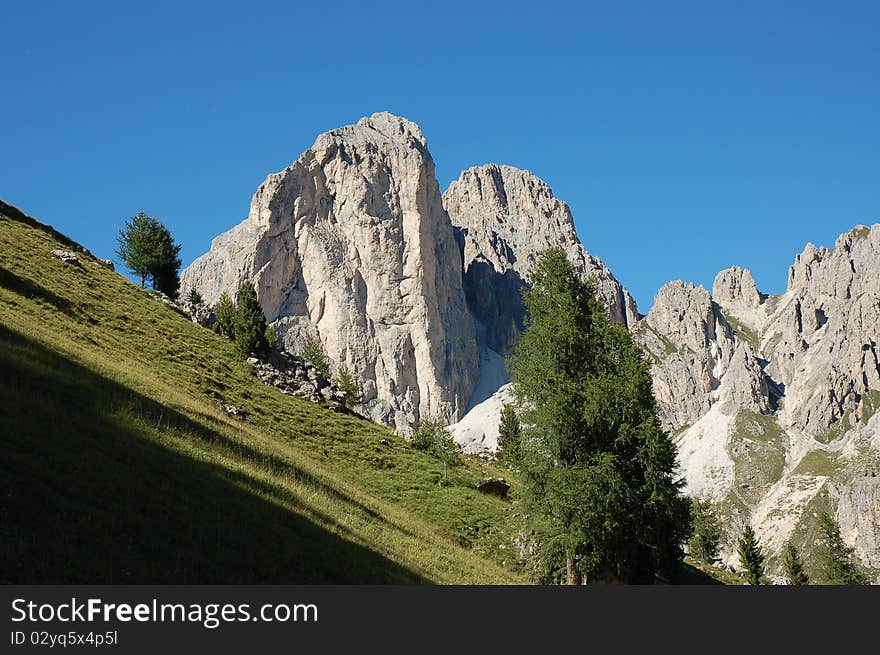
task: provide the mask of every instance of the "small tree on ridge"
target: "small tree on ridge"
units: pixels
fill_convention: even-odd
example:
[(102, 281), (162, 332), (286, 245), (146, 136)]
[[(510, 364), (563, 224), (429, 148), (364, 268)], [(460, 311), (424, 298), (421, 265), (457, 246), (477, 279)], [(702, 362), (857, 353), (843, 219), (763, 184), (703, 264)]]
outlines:
[(127, 220), (117, 236), (117, 254), (131, 272), (140, 279), (141, 286), (144, 287), (147, 279), (151, 279), (153, 288), (175, 299), (179, 289), (179, 278), (178, 273), (181, 263), (179, 255), (181, 246), (175, 242), (169, 229), (157, 219), (141, 212)]

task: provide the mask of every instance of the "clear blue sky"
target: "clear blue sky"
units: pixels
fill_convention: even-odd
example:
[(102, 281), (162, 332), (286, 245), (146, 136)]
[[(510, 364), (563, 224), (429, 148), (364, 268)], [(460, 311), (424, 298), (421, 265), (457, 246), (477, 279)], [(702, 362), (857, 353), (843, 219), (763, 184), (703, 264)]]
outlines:
[(265, 176), (290, 164), (322, 132), (383, 109), (418, 121), (429, 142), (442, 189), (466, 167), (492, 161), (527, 168), (545, 179), (572, 206), (579, 234), (589, 250), (604, 259), (646, 312), (659, 285), (676, 278), (710, 286), (716, 271), (735, 263), (751, 268), (764, 292), (783, 291), (790, 262), (808, 241), (828, 245), (851, 225), (880, 221), (880, 4), (874, 2), (528, 2), (444, 2), (425, 9), (420, 3), (172, 2), (6, 2), (2, 2), (0, 197), (59, 229), (104, 257), (113, 255), (115, 233), (124, 219), (142, 209), (163, 219), (182, 243), (185, 265), (208, 248), (211, 238), (245, 218), (251, 196)]

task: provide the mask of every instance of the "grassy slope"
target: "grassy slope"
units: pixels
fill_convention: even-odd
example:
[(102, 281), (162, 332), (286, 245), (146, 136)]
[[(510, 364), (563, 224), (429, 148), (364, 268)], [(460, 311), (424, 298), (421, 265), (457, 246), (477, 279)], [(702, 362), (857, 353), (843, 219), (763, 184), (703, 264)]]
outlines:
[(717, 566), (711, 565), (691, 557), (685, 557), (684, 563), (673, 583), (683, 585), (743, 585), (747, 582), (742, 576)]
[[(76, 267), (49, 255), (53, 247), (73, 245), (62, 236), (0, 204), (0, 498), (0, 582), (179, 583), (347, 583), (378, 582), (512, 583), (525, 581), (519, 573), (502, 565), (509, 536), (497, 530), (512, 504), (480, 494), (472, 487), (479, 477), (500, 472), (471, 457), (451, 474), (454, 485), (437, 485), (443, 466), (380, 426), (284, 395), (260, 383), (228, 342), (194, 324), (84, 253)], [(247, 412), (245, 421), (229, 417), (216, 406), (219, 398)]]
[[(78, 248), (71, 240), (0, 202), (0, 449), (0, 583), (360, 583), (364, 582), (521, 583), (527, 580), (511, 564), (511, 535), (505, 526), (513, 505), (476, 492), (472, 486), (483, 475), (511, 475), (473, 457), (451, 473), (453, 486), (438, 486), (443, 467), (383, 427), (286, 396), (261, 384), (227, 341), (195, 325), (120, 276), (97, 264), (91, 255), (80, 253), (81, 266), (69, 266), (48, 254), (54, 247)], [(687, 560), (675, 582), (679, 584), (737, 583), (725, 571)], [(245, 421), (228, 417), (216, 404), (221, 399), (246, 411)]]

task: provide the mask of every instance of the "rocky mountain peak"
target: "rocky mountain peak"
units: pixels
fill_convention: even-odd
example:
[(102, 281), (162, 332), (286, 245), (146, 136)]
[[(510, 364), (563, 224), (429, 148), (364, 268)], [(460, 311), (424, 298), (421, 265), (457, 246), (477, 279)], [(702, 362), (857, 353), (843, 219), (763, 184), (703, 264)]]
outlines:
[[(501, 355), (508, 354), (519, 338), (524, 312), (520, 292), (540, 251), (560, 245), (583, 275), (593, 275), (613, 319), (628, 325), (639, 318), (634, 301), (601, 261), (587, 253), (578, 239), (569, 207), (537, 175), (511, 167), (492, 164), (468, 169), (441, 198), (426, 140), (415, 123), (384, 111), (322, 134), (289, 168), (268, 176), (255, 193), (247, 220), (213, 240), (210, 251), (193, 262), (182, 274), (183, 289), (196, 288), (210, 305), (225, 291), (234, 296), (242, 281), (253, 281), (263, 308), (285, 347), (296, 353), (308, 338), (317, 338), (336, 365), (346, 367), (362, 380), (371, 417), (406, 430), (424, 416), (437, 416), (455, 422), (473, 401), (472, 393), (482, 379), (481, 393), (495, 391), (505, 376)], [(486, 361), (493, 370), (485, 377)]]
[[(419, 126), (415, 123), (405, 118), (385, 111), (375, 113), (368, 117), (363, 117), (357, 122), (357, 126), (374, 130), (390, 139), (401, 138), (414, 138), (426, 146), (426, 143)], [(347, 128), (341, 128), (343, 131)]]
[(762, 296), (757, 287), (750, 271), (737, 266), (733, 266), (718, 273), (713, 283), (712, 296), (714, 300), (723, 306), (727, 304), (737, 304), (752, 307), (756, 307), (762, 303)]
[(764, 354), (770, 361), (769, 372), (787, 387), (785, 417), (795, 426), (822, 439), (827, 432), (840, 432), (835, 423), (846, 420), (848, 413), (858, 412), (868, 391), (880, 387), (880, 369), (877, 365), (877, 344), (880, 333), (880, 275), (876, 269), (880, 258), (880, 223), (869, 227), (861, 225), (838, 237), (833, 249), (818, 248), (810, 244), (798, 255), (790, 268), (788, 290), (778, 300), (773, 312), (769, 313), (762, 330), (767, 336), (762, 344)]
[(265, 312), (288, 349), (297, 353), (307, 338), (317, 338), (336, 366), (346, 366), (362, 382), (372, 417), (406, 431), (423, 416), (438, 416), (454, 422), (465, 409), (476, 381), (478, 358), (473, 326), (463, 294), (460, 252), (434, 175), (434, 164), (419, 128), (413, 122), (382, 112), (322, 135), (286, 170), (269, 176), (254, 195), (248, 219), (213, 241), (210, 251), (192, 263), (182, 274), (183, 289), (195, 287), (211, 305), (224, 290), (233, 296), (245, 279), (253, 281)]
[[(548, 245), (572, 246), (581, 244), (575, 232), (574, 222), (570, 209), (565, 202), (555, 197), (549, 185), (531, 172), (505, 165), (488, 164), (463, 171), (458, 180), (452, 182), (444, 197), (446, 206), (451, 215), (472, 218), (476, 212), (481, 216), (480, 227), (500, 227), (506, 235), (520, 242), (542, 240)], [(528, 248), (531, 255), (534, 248)]]
[[(731, 327), (722, 315), (721, 310), (704, 287), (676, 280), (665, 284), (656, 294), (653, 306), (646, 316), (634, 329), (635, 338), (654, 356), (653, 372), (655, 395), (658, 400), (662, 421), (668, 429), (677, 429), (692, 423), (708, 411), (719, 398), (721, 382), (739, 345)], [(754, 385), (751, 379), (742, 379), (743, 384), (750, 390)], [(750, 354), (743, 353), (744, 362), (751, 364)], [(731, 389), (731, 393), (739, 395), (738, 391)]]
[(638, 319), (637, 308), (631, 296), (614, 277), (602, 261), (586, 252), (578, 237), (569, 205), (554, 196), (549, 185), (532, 173), (509, 166), (489, 164), (465, 170), (443, 195), (444, 205), (457, 232), (463, 260), (465, 289), (471, 311), (484, 329), (489, 347), (500, 354), (508, 354), (519, 339), (524, 313), (519, 290), (527, 283), (529, 272), (543, 250), (555, 246), (562, 247), (581, 275), (593, 275), (613, 319), (626, 325)]
[(419, 126), (408, 119), (386, 112), (377, 112), (368, 117), (363, 117), (354, 124), (336, 128), (318, 136), (312, 150), (320, 150), (330, 144), (360, 146), (377, 154), (375, 147), (415, 149), (430, 157), (426, 150), (428, 146)]
[(648, 325), (659, 333), (675, 335), (680, 342), (695, 351), (703, 350), (719, 338), (725, 343), (730, 340), (729, 329), (724, 325), (719, 325), (719, 316), (712, 298), (704, 287), (676, 280), (665, 284), (656, 294), (654, 303), (646, 318)]

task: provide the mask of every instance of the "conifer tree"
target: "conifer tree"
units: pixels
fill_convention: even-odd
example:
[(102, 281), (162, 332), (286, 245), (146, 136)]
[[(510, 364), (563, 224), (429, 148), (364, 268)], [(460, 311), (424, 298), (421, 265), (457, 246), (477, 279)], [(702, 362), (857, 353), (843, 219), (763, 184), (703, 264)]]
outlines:
[(178, 273), (181, 263), (179, 255), (181, 246), (175, 242), (170, 230), (157, 219), (141, 212), (127, 220), (117, 237), (117, 254), (131, 272), (140, 279), (141, 287), (145, 286), (147, 278), (151, 279), (153, 288), (175, 299), (179, 290), (179, 278)]
[(305, 345), (301, 353), (302, 358), (314, 366), (323, 377), (329, 379), (330, 375), (330, 367), (331, 363), (329, 358), (318, 340), (310, 336), (306, 341)]
[(444, 465), (444, 479), (448, 479), (448, 468), (458, 463), (459, 459), (459, 449), (445, 423), (442, 419), (427, 417), (421, 420), (414, 432), (411, 443), (414, 448), (428, 452), (442, 461)]
[(192, 306), (197, 306), (202, 305), (204, 301), (201, 295), (198, 291), (196, 287), (192, 287), (186, 295), (185, 299), (186, 303)]
[(521, 427), (513, 405), (505, 403), (502, 408), (500, 417), (499, 428), (498, 447), (499, 459), (509, 464), (516, 465), (519, 463), (521, 455), (520, 451), (521, 447), (522, 433)]
[(363, 396), (360, 385), (353, 375), (346, 366), (342, 365), (338, 368), (336, 383), (339, 388), (346, 394), (345, 405), (350, 408), (361, 403)]
[(847, 546), (841, 536), (839, 524), (828, 512), (822, 512), (819, 517), (819, 527), (822, 533), (824, 542), (820, 548), (819, 555), (821, 569), (827, 583), (837, 585), (863, 585), (871, 583), (869, 577), (862, 569), (857, 560), (854, 548)]
[(174, 299), (178, 297), (180, 283), (179, 276), (179, 270), (182, 262), (179, 256), (181, 246), (175, 242), (170, 230), (164, 224), (158, 223), (155, 235), (154, 260), (151, 272), (153, 288)]
[(265, 342), (267, 350), (273, 350), (279, 347), (279, 340), (278, 335), (275, 329), (268, 325), (267, 326), (265, 332)]
[(154, 253), (157, 221), (141, 211), (134, 216), (127, 220), (117, 236), (118, 247), (116, 253), (133, 275), (140, 278), (141, 287), (145, 287), (146, 279), (150, 276), (154, 266)]
[(692, 533), (688, 543), (689, 554), (697, 559), (713, 565), (718, 559), (718, 553), (722, 535), (722, 529), (714, 506), (710, 500), (704, 499), (691, 499)]
[(437, 431), (433, 450), (433, 454), (444, 464), (444, 480), (448, 482), (448, 472), (449, 468), (456, 465), (459, 461), (459, 450), (458, 445), (454, 442), (452, 434), (444, 424), (439, 431)]
[(803, 586), (809, 584), (809, 578), (804, 569), (803, 563), (798, 552), (793, 543), (789, 540), (786, 544), (783, 550), (783, 565), (785, 573), (791, 585), (796, 586)]
[(234, 339), (234, 324), (236, 308), (229, 294), (224, 291), (221, 295), (215, 308), (215, 322), (213, 326), (214, 331), (230, 339)]
[(609, 574), (623, 581), (648, 582), (671, 575), (683, 555), (682, 544), (689, 530), (689, 508), (680, 491), (682, 483), (674, 477), (677, 451), (658, 421), (648, 361), (625, 327), (611, 323), (591, 281), (581, 279), (561, 248), (552, 248), (542, 253), (530, 275), (531, 286), (522, 293), (526, 308), (525, 331), (509, 363), (515, 397), (523, 427), (521, 467), (525, 484), (526, 507), (539, 541), (542, 559), (555, 558), (571, 584)]
[(270, 349), (267, 337), (267, 321), (256, 294), (255, 288), (251, 282), (247, 281), (240, 286), (238, 297), (238, 305), (233, 318), (232, 328), (235, 344), (241, 354), (246, 356), (256, 353), (266, 352)]
[(760, 548), (753, 530), (751, 526), (747, 525), (739, 539), (738, 544), (738, 553), (748, 582), (753, 585), (760, 585), (764, 571), (765, 557)]

